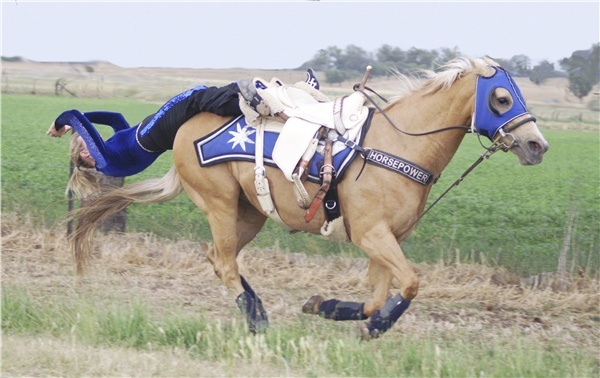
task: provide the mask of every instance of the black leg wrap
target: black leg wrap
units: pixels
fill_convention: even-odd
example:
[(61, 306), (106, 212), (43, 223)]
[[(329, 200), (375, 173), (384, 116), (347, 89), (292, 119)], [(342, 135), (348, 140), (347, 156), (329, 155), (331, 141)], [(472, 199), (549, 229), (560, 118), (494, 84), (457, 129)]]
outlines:
[(376, 338), (391, 328), (393, 325), (408, 308), (411, 302), (404, 300), (399, 294), (394, 297), (390, 296), (386, 301), (385, 305), (371, 316), (368, 322), (366, 322), (366, 327), (371, 338)]
[(318, 315), (328, 319), (339, 321), (350, 320), (363, 320), (367, 318), (363, 312), (364, 303), (352, 302), (346, 302), (333, 299), (324, 302), (319, 306)]
[(236, 302), (241, 311), (246, 317), (249, 329), (250, 332), (254, 334), (258, 333), (265, 332), (268, 327), (268, 317), (260, 299), (242, 276), (241, 278), (243, 287), (246, 290), (236, 298)]

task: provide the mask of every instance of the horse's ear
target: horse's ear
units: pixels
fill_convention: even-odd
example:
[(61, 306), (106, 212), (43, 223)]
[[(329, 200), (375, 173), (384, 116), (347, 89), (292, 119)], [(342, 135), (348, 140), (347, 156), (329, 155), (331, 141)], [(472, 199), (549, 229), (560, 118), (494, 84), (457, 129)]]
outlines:
[(484, 56), (483, 60), (487, 65), (486, 70), (487, 71), (481, 75), (485, 77), (489, 77), (492, 76), (496, 71), (491, 67), (498, 67), (501, 65), (500, 64), (488, 56)]
[(501, 65), (490, 57), (488, 56), (486, 56), (483, 58), (486, 63), (492, 66), (499, 66)]

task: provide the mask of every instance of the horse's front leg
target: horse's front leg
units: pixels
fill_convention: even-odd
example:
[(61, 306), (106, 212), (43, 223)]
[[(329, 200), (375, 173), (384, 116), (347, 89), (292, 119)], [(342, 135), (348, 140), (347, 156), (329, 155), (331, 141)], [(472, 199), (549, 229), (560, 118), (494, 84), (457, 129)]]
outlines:
[[(369, 281), (373, 288), (373, 298), (366, 303), (340, 301), (335, 299), (326, 300), (320, 295), (313, 296), (303, 306), (303, 312), (316, 315), (335, 320), (362, 320), (368, 318), (370, 319), (360, 326), (362, 339), (375, 338), (390, 329), (409, 306), (411, 300), (417, 295), (419, 282), (412, 267), (408, 262), (394, 236), (383, 226), (379, 228), (374, 228), (360, 238), (356, 244), (364, 250), (371, 258), (369, 269)], [(389, 296), (391, 281), (394, 276), (398, 279), (402, 293)]]
[[(370, 306), (365, 308), (365, 313), (369, 316), (369, 320), (360, 326), (363, 339), (377, 338), (381, 334), (390, 329), (410, 305), (410, 301), (417, 295), (419, 284), (418, 278), (412, 267), (408, 262), (394, 235), (384, 226), (374, 228), (357, 241), (357, 245), (371, 257), (371, 267), (380, 271), (379, 275), (375, 276), (376, 270), (370, 271), (370, 279), (377, 289), (377, 280), (385, 280), (389, 289), (391, 282), (391, 276), (384, 274), (388, 272), (397, 279), (400, 285), (400, 294), (388, 296), (389, 291), (384, 291), (385, 287), (381, 284), (380, 291), (375, 294)], [(384, 293), (387, 298), (383, 304), (381, 300)]]
[(368, 273), (369, 282), (373, 289), (373, 296), (371, 300), (365, 303), (357, 302), (342, 301), (335, 299), (325, 300), (323, 296), (317, 295), (313, 296), (303, 305), (302, 312), (317, 315), (329, 319), (338, 321), (349, 320), (364, 320), (383, 307), (388, 296), (392, 277), (390, 271), (385, 268), (375, 261), (371, 260)]

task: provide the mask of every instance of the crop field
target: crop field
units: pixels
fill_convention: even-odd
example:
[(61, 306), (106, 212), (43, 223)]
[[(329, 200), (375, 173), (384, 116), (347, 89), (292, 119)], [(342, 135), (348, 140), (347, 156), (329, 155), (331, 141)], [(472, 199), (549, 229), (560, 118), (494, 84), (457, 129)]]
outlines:
[[(207, 223), (185, 194), (166, 204), (130, 207), (127, 214), (127, 233), (98, 236), (93, 266), (87, 276), (76, 280), (68, 249), (64, 216), (68, 208), (64, 192), (69, 172), (67, 138), (55, 139), (43, 135), (54, 118), (65, 109), (121, 111), (132, 124), (153, 112), (165, 98), (156, 98), (131, 79), (141, 72), (124, 72), (110, 76), (80, 97), (54, 96), (42, 88), (42, 80), (52, 82), (51, 72), (38, 80), (34, 96), (14, 89), (28, 85), (23, 75), (3, 83), (2, 108), (2, 376), (481, 376), (597, 377), (600, 372), (600, 310), (600, 260), (599, 231), (600, 160), (598, 111), (553, 95), (550, 101), (543, 96), (562, 92), (555, 81), (543, 89), (519, 82), (550, 148), (541, 165), (523, 168), (512, 154), (498, 153), (483, 163), (428, 214), (403, 246), (421, 279), (420, 294), (394, 328), (379, 339), (366, 343), (356, 338), (356, 322), (333, 322), (300, 313), (305, 299), (316, 293), (344, 300), (366, 300), (370, 294), (366, 278), (367, 261), (363, 253), (350, 245), (329, 243), (313, 235), (288, 235), (271, 222), (240, 255), (240, 268), (264, 301), (272, 327), (265, 335), (249, 336), (231, 294), (214, 274), (205, 254), (211, 241)], [(483, 153), (476, 137), (469, 134), (430, 195), (431, 202)], [(145, 80), (183, 85), (209, 77), (216, 84), (238, 79), (240, 71), (219, 76), (214, 73), (187, 73), (185, 79), (166, 72)], [(165, 153), (151, 168), (125, 182), (163, 175), (171, 167), (171, 153)], [(559, 289), (554, 283), (560, 254), (567, 259), (568, 284)], [(296, 73), (276, 73), (286, 81)], [(389, 83), (379, 83), (389, 91)]]

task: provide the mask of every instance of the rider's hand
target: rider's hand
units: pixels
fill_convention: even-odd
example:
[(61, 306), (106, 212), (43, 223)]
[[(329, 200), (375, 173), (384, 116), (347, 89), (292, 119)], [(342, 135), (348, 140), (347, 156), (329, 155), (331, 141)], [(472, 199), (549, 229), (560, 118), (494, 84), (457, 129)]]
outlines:
[(53, 122), (52, 124), (46, 133), (46, 135), (48, 135), (54, 137), (60, 137), (72, 129), (72, 127), (68, 125), (63, 126), (60, 130), (56, 130), (55, 124)]

